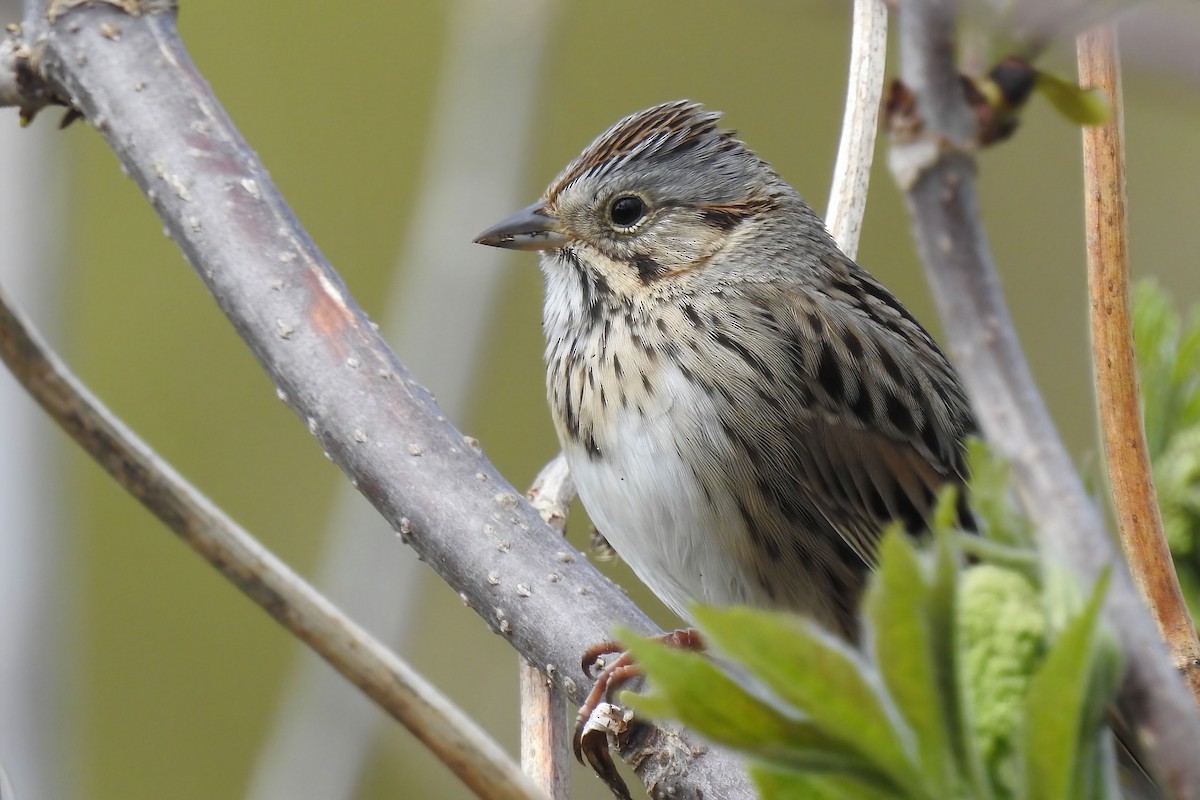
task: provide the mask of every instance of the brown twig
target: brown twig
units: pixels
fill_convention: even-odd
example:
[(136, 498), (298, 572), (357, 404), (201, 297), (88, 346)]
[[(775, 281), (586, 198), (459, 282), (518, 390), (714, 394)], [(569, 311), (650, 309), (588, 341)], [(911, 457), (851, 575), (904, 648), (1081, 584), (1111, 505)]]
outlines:
[(1082, 586), (1089, 587), (1107, 570), (1112, 576), (1105, 604), (1105, 616), (1119, 640), (1128, 664), (1123, 693), (1140, 729), (1152, 739), (1160, 779), (1180, 797), (1200, 797), (1200, 715), (1166, 655), (1162, 642), (1105, 530), (1101, 516), (1083, 486), (1034, 383), (1009, 314), (981, 220), (971, 148), (977, 122), (966, 102), (955, 59), (955, 0), (902, 0), (899, 13), (900, 76), (913, 95), (920, 125), (903, 130), (904, 137), (894, 140), (891, 157), (905, 168), (898, 176), (914, 223), (915, 234), (950, 347), (987, 439), (1012, 465), (1015, 490), (1040, 533), (1040, 542), (1050, 560), (1074, 571)]
[[(554, 800), (564, 800), (569, 796), (570, 738), (565, 701), (562, 694), (541, 670), (523, 659), (519, 665), (521, 765), (524, 772)], [(568, 508), (575, 495), (574, 485), (564, 455), (560, 453), (539, 472), (526, 497), (548, 525), (560, 534), (565, 533)]]
[(133, 496), (247, 596), (360, 689), (384, 711), (402, 723), (479, 796), (504, 800), (533, 800), (544, 797), (498, 745), (469, 718), (408, 665), (343, 614), (189, 484), (122, 423), (73, 376), (0, 292), (0, 358), (51, 418)]
[(569, 506), (576, 496), (575, 486), (564, 455), (560, 452), (540, 470), (527, 494), (527, 498), (533, 507), (550, 527), (561, 535), (565, 533)]
[(1121, 541), (1133, 579), (1150, 608), (1173, 659), (1195, 696), (1200, 701), (1200, 642), (1180, 588), (1163, 529), (1144, 432), (1133, 344), (1123, 130), (1123, 104), (1117, 34), (1111, 23), (1080, 34), (1077, 43), (1080, 84), (1101, 89), (1108, 98), (1113, 115), (1105, 124), (1083, 128), (1083, 145), (1086, 233), (1093, 365), (1108, 474)]
[(552, 800), (565, 800), (569, 795), (570, 761), (566, 706), (561, 693), (538, 668), (522, 660), (518, 671), (521, 715), (520, 731), (522, 771)]

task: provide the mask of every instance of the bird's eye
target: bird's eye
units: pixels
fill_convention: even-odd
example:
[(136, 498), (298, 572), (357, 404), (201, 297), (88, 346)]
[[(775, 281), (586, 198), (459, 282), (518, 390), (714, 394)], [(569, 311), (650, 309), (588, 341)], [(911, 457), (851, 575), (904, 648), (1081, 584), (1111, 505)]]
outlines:
[(609, 211), (609, 216), (613, 224), (622, 228), (629, 228), (637, 224), (646, 214), (646, 204), (641, 198), (631, 195), (627, 195), (616, 198), (611, 205)]

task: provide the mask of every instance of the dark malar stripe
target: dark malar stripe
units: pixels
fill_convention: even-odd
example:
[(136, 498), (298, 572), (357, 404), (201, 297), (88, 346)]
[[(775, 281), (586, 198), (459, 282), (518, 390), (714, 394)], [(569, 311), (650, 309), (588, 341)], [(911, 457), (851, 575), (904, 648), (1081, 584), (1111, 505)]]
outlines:
[(660, 278), (666, 273), (661, 266), (655, 259), (650, 256), (642, 254), (633, 255), (633, 262), (637, 270), (639, 278), (643, 284), (647, 284)]
[(562, 251), (564, 260), (570, 265), (579, 282), (580, 297), (588, 326), (593, 328), (601, 324), (607, 325), (606, 311), (611, 293), (611, 289), (604, 276), (587, 269), (577, 254), (568, 248)]

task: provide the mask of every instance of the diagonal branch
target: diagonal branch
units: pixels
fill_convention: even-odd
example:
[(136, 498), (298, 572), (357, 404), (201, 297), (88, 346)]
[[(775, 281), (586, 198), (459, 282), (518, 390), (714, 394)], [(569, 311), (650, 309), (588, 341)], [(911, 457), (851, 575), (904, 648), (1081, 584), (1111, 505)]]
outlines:
[(1081, 85), (1102, 88), (1114, 113), (1109, 121), (1083, 130), (1085, 201), (1092, 347), (1098, 406), (1109, 478), (1121, 541), (1133, 578), (1152, 612), (1177, 669), (1182, 672), (1194, 696), (1200, 701), (1200, 643), (1176, 575), (1163, 527), (1144, 430), (1133, 343), (1123, 131), (1123, 108), (1116, 29), (1109, 23), (1078, 36), (1078, 60)]
[[(579, 701), (585, 677), (577, 660), (588, 644), (609, 638), (613, 624), (648, 633), (655, 627), (621, 592), (562, 541), (480, 453), (477, 443), (455, 430), (387, 346), (306, 234), (187, 56), (170, 13), (131, 16), (108, 4), (67, 9), (52, 21), (42, 64), (47, 79), (68, 97), (103, 136), (160, 215), (165, 226), (275, 384), (278, 395), (300, 417), (328, 455), (390, 523), (496, 632), (546, 673), (569, 698)], [(654, 727), (646, 733), (636, 773), (654, 791), (680, 797), (748, 797), (750, 791), (740, 764), (732, 756), (700, 747), (666, 728)]]
[(895, 142), (891, 156), (909, 167), (900, 180), (914, 224), (915, 234), (952, 351), (987, 439), (1012, 463), (1017, 493), (1041, 532), (1043, 545), (1055, 563), (1071, 568), (1088, 587), (1108, 568), (1114, 570), (1104, 612), (1122, 645), (1128, 666), (1124, 690), (1144, 731), (1153, 739), (1162, 778), (1183, 797), (1200, 785), (1200, 716), (1165, 654), (1163, 646), (1102, 523), (1099, 512), (1086, 493), (1033, 382), (1006, 305), (979, 212), (974, 163), (968, 151), (976, 123), (964, 97), (954, 59), (955, 0), (910, 0), (902, 3), (899, 17), (901, 78), (914, 95), (922, 128), (913, 138)]

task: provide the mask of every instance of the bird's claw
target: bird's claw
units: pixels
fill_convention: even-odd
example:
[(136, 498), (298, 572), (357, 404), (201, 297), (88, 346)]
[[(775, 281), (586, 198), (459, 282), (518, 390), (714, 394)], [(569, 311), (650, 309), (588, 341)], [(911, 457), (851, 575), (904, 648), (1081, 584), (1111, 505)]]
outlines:
[(599, 703), (576, 731), (576, 755), (584, 763), (588, 764), (619, 800), (631, 800), (631, 796), (625, 783), (617, 770), (610, 749), (628, 730), (633, 719), (633, 711), (605, 701)]
[[(584, 673), (595, 676), (594, 683), (577, 714), (573, 743), (575, 757), (582, 763), (586, 763), (583, 754), (583, 738), (588, 732), (588, 727), (602, 705), (610, 705), (611, 696), (618, 687), (639, 674), (639, 670), (628, 653), (622, 651), (613, 661), (605, 663), (599, 656), (584, 660)], [(603, 654), (613, 654), (616, 650), (609, 648)]]
[[(590, 647), (583, 655), (581, 666), (584, 674), (594, 678), (594, 683), (578, 712), (573, 740), (573, 748), (577, 760), (590, 766), (609, 787), (615, 797), (625, 800), (630, 798), (627, 787), (617, 771), (610, 753), (610, 746), (619, 746), (621, 737), (625, 735), (633, 725), (633, 713), (611, 702), (615, 691), (631, 680), (641, 675), (641, 671), (620, 642), (608, 641)], [(686, 650), (702, 650), (704, 645), (699, 632), (692, 629), (681, 629), (663, 635), (659, 638), (665, 645)], [(611, 661), (606, 657), (616, 655)]]

